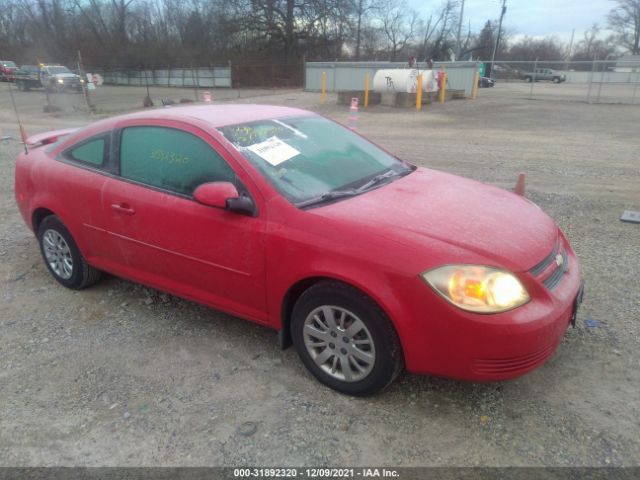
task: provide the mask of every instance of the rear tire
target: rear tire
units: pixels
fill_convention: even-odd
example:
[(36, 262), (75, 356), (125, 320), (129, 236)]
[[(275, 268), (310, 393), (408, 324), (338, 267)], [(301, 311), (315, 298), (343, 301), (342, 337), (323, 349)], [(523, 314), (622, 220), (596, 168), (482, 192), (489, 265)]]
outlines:
[(531, 83), (532, 81), (532, 77), (527, 77), (529, 76), (525, 77), (525, 81), (528, 83)]
[(50, 273), (60, 284), (68, 288), (77, 290), (85, 288), (96, 283), (101, 278), (101, 272), (88, 264), (80, 252), (75, 241), (66, 227), (56, 215), (50, 215), (43, 220), (38, 229), (37, 236), (44, 261)]
[(387, 316), (375, 302), (359, 290), (337, 281), (323, 281), (312, 286), (301, 295), (294, 307), (291, 321), (292, 339), (299, 356), (309, 371), (322, 383), (342, 393), (357, 396), (369, 395), (379, 391), (391, 384), (403, 369), (403, 354), (396, 331)]

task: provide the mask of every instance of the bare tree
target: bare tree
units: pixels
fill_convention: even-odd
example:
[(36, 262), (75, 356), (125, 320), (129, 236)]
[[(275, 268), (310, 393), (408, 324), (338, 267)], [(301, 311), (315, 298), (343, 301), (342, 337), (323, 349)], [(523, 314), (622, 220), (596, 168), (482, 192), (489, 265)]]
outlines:
[(542, 39), (538, 39), (529, 37), (525, 37), (512, 45), (509, 50), (508, 57), (514, 60), (530, 61), (532, 62), (536, 60), (558, 61), (563, 60), (566, 49), (558, 39), (554, 37), (546, 37)]
[(355, 53), (355, 59), (360, 60), (360, 54), (362, 35), (363, 23), (368, 15), (380, 9), (382, 5), (382, 0), (351, 0), (352, 5), (356, 22), (355, 33), (356, 46)]
[(381, 18), (383, 30), (388, 42), (390, 61), (395, 61), (399, 52), (407, 46), (414, 36), (418, 20), (418, 15), (416, 11), (409, 8), (404, 1), (398, 2), (395, 0), (388, 0), (384, 7), (384, 12)]
[(615, 31), (621, 44), (633, 55), (640, 55), (640, 0), (613, 0), (616, 5), (610, 12), (608, 16), (608, 23), (610, 28)]
[[(584, 32), (582, 40), (577, 43), (575, 51), (571, 57), (572, 61), (590, 61), (596, 58), (603, 59), (615, 53), (617, 45), (617, 40), (611, 35), (603, 39), (599, 38), (602, 30), (596, 22), (591, 27)], [(590, 69), (591, 65), (576, 65), (575, 69)]]
[(446, 52), (452, 43), (452, 28), (455, 24), (457, 20), (458, 0), (445, 0), (436, 11), (430, 15), (426, 22), (422, 22), (419, 28), (422, 32), (422, 40), (419, 55), (425, 59), (434, 58), (446, 58)]

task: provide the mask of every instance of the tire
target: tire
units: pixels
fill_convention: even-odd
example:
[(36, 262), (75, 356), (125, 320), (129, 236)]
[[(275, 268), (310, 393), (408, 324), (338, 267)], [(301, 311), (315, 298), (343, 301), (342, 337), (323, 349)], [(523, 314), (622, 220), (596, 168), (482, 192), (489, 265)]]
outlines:
[(553, 79), (553, 83), (560, 83), (560, 79), (558, 77), (554, 77)]
[(88, 264), (80, 252), (73, 238), (68, 230), (58, 217), (54, 215), (50, 215), (43, 220), (38, 228), (37, 237), (45, 264), (52, 275), (60, 284), (68, 288), (77, 290), (85, 288), (96, 283), (101, 278), (101, 271), (94, 268)]
[(389, 319), (377, 304), (361, 291), (342, 283), (333, 281), (323, 281), (312, 286), (301, 295), (294, 307), (291, 320), (291, 330), (293, 343), (304, 365), (319, 381), (337, 391), (354, 396), (364, 396), (378, 392), (392, 383), (403, 369), (403, 354), (397, 334)]
[(525, 76), (525, 80), (527, 83), (531, 83), (532, 81), (532, 77), (527, 76), (526, 78)]
[(26, 91), (25, 88), (24, 83), (21, 81), (16, 81), (16, 85), (18, 90), (21, 91)]

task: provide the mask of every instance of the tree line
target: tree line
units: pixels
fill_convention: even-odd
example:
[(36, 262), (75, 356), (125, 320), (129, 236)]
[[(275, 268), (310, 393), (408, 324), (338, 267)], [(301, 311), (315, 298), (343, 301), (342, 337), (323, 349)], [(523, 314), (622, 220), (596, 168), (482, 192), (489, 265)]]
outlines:
[[(295, 64), (302, 60), (380, 60), (403, 61), (414, 55), (419, 61), (433, 60), (469, 59), (490, 60), (495, 43), (498, 22), (489, 18), (479, 32), (472, 32), (469, 24), (460, 23), (460, 0), (434, 0), (430, 14), (421, 14), (402, 0), (54, 0), (3, 0), (0, 4), (0, 57), (23, 63), (44, 61), (74, 64), (80, 49), (86, 65), (129, 67), (215, 65), (228, 62), (250, 63)], [(579, 35), (571, 47), (554, 37), (538, 38), (518, 37), (506, 27), (496, 58), (502, 60), (588, 60), (615, 56), (627, 52), (640, 55), (640, 0), (612, 0), (612, 9), (604, 24), (611, 33), (604, 38), (598, 23)]]

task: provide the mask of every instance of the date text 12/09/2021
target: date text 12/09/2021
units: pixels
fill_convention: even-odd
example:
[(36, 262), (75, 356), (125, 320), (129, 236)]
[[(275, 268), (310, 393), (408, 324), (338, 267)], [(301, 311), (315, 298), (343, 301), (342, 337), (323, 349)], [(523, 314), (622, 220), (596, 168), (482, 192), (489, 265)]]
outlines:
[(293, 468), (237, 468), (233, 470), (233, 478), (360, 478), (399, 478), (399, 474), (397, 470), (385, 468), (305, 468), (301, 469)]

